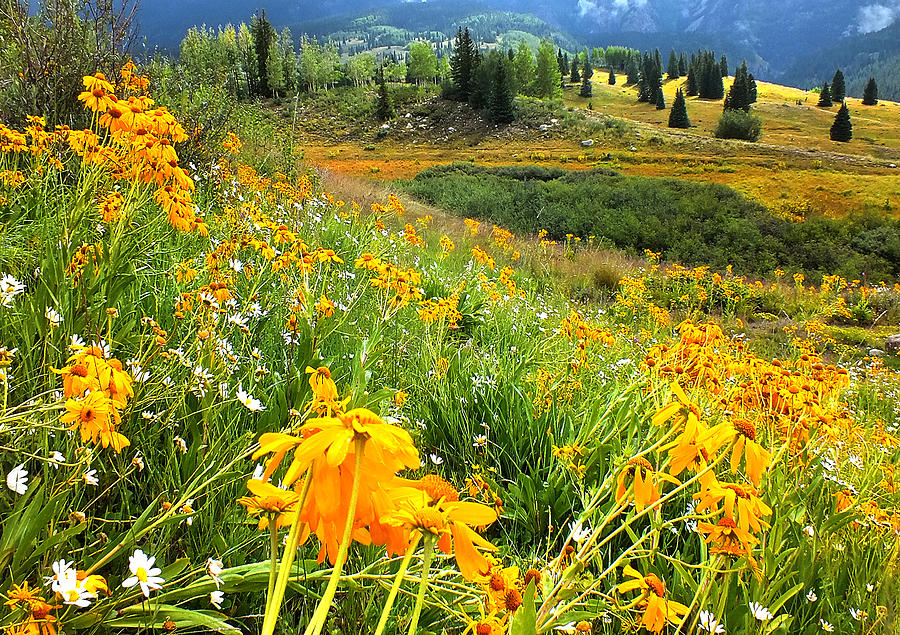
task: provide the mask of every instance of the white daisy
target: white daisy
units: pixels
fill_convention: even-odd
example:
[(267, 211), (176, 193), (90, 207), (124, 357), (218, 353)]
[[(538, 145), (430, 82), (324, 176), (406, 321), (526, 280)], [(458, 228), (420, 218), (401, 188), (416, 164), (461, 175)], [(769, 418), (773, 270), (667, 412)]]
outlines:
[(89, 485), (96, 486), (100, 483), (97, 477), (97, 469), (91, 469), (86, 471), (81, 475), (85, 483)]
[(759, 621), (768, 621), (774, 617), (768, 608), (763, 606), (758, 603), (754, 602), (750, 602), (749, 607), (752, 615)]
[(262, 405), (261, 401), (255, 398), (250, 394), (242, 389), (242, 385), (239, 385), (237, 392), (237, 399), (247, 408), (252, 411), (257, 412), (267, 409)]
[(208, 558), (206, 565), (207, 574), (212, 578), (216, 585), (217, 589), (220, 587), (223, 582), (220, 575), (224, 569), (223, 561), (213, 558)]
[(155, 562), (155, 557), (148, 557), (141, 549), (136, 549), (133, 555), (129, 557), (129, 566), (132, 576), (122, 582), (122, 588), (130, 588), (138, 584), (145, 597), (149, 598), (151, 589), (161, 589), (165, 579), (159, 577), (161, 569), (153, 566)]
[(221, 591), (217, 590), (210, 593), (210, 603), (217, 609), (221, 609), (225, 594)]
[(49, 460), (50, 464), (54, 469), (58, 469), (59, 464), (66, 462), (66, 457), (62, 453), (58, 451), (54, 451), (50, 453)]
[(725, 629), (723, 625), (717, 621), (713, 613), (706, 611), (701, 611), (699, 614), (699, 623), (698, 628), (705, 630), (711, 633), (718, 634), (724, 633)]
[(817, 595), (813, 589), (812, 589), (810, 590), (809, 590), (806, 596), (808, 601), (811, 602), (816, 602), (818, 598)]
[(63, 320), (62, 316), (54, 309), (51, 307), (47, 307), (45, 311), (45, 316), (48, 320), (51, 327), (55, 328), (60, 326)]
[(24, 463), (15, 467), (7, 474), (6, 481), (7, 487), (18, 495), (24, 495), (27, 491), (28, 472), (24, 468)]
[(834, 629), (833, 625), (826, 621), (820, 618), (819, 623), (822, 629), (823, 630), (827, 632), (832, 632), (835, 630)]

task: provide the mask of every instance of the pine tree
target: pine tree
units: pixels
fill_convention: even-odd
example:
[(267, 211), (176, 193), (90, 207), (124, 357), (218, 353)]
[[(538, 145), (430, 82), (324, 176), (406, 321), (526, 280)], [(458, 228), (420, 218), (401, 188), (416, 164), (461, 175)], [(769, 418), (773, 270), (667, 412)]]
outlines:
[(571, 71), (569, 79), (570, 83), (577, 83), (581, 82), (581, 76), (579, 72), (578, 59), (578, 55), (573, 55), (571, 66)]
[(674, 79), (678, 79), (680, 76), (678, 59), (675, 50), (671, 48), (670, 55), (668, 60), (667, 69), (667, 76), (670, 80)]
[(250, 29), (254, 45), (257, 65), (257, 84), (256, 89), (259, 94), (268, 98), (272, 93), (269, 82), (268, 63), (269, 54), (275, 35), (275, 29), (266, 18), (265, 9), (260, 14), (256, 14), (251, 21)]
[(675, 100), (671, 109), (668, 124), (669, 128), (689, 128), (691, 125), (686, 108), (686, 101), (683, 93), (680, 88), (676, 94)]
[(514, 94), (512, 86), (512, 80), (508, 60), (501, 55), (496, 61), (488, 104), (488, 117), (492, 122), (505, 125), (513, 122), (515, 118), (513, 105), (514, 101)]
[(734, 81), (725, 100), (723, 110), (743, 110), (749, 112), (751, 101), (750, 82), (745, 60), (740, 67), (736, 70)]
[(846, 97), (846, 88), (844, 76), (841, 70), (837, 69), (834, 75), (831, 85), (831, 96), (834, 101), (839, 102), (843, 102)]
[(688, 60), (686, 55), (683, 51), (679, 56), (678, 67), (679, 76), (686, 76), (688, 72)]
[(592, 85), (590, 77), (586, 71), (582, 74), (582, 83), (580, 92), (580, 96), (586, 98), (592, 98)]
[(614, 70), (610, 67), (608, 75), (608, 84), (611, 85), (616, 85), (617, 79)]
[(655, 103), (657, 110), (665, 110), (666, 106), (664, 94), (661, 85), (659, 85), (657, 91), (656, 90), (657, 95)]
[(697, 63), (692, 55), (687, 74), (686, 87), (686, 92), (688, 96), (697, 96), (699, 93), (699, 87)]
[(749, 103), (753, 104), (757, 102), (757, 85), (754, 77), (752, 73), (748, 74), (749, 92)]
[(864, 90), (862, 102), (863, 105), (876, 105), (878, 102), (878, 89), (877, 84), (874, 78), (870, 77)]
[(841, 142), (849, 142), (852, 137), (852, 125), (849, 112), (846, 105), (843, 101), (841, 106), (830, 129), (830, 136), (831, 140)]
[(384, 75), (384, 66), (379, 68), (376, 78), (378, 86), (378, 97), (376, 109), (376, 117), (383, 122), (393, 118), (396, 114), (386, 83)]
[(829, 108), (833, 106), (833, 102), (829, 85), (826, 81), (822, 88), (819, 99), (817, 105), (819, 107), (825, 108)]
[(477, 64), (477, 50), (466, 26), (465, 30), (459, 28), (454, 49), (451, 54), (450, 62), (451, 76), (455, 90), (455, 98), (460, 101), (468, 101), (471, 91), (471, 85), (474, 69)]
[(627, 75), (626, 82), (627, 85), (634, 85), (639, 81), (640, 69), (639, 61), (632, 56), (629, 59), (627, 63), (626, 70)]
[(720, 65), (720, 71), (722, 77), (727, 77), (729, 74), (729, 70), (727, 60), (725, 54), (722, 54), (719, 65)]
[(591, 56), (588, 51), (586, 47), (582, 53), (583, 68), (582, 70), (583, 76), (586, 75), (589, 80), (594, 76), (594, 70)]
[(559, 68), (560, 74), (564, 77), (568, 75), (570, 71), (567, 58), (564, 57), (560, 47), (558, 48), (557, 57), (557, 64)]

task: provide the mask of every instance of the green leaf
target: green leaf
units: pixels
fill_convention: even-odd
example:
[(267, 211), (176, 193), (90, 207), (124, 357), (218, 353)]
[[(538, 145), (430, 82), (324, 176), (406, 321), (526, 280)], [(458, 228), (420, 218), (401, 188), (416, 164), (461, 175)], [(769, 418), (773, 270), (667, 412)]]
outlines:
[(526, 589), (523, 598), (523, 603), (513, 618), (510, 630), (510, 635), (534, 635), (537, 631), (537, 617), (535, 603), (535, 583), (532, 579)]
[(773, 613), (777, 612), (788, 600), (799, 592), (805, 585), (801, 582), (791, 588), (783, 594), (774, 602), (769, 606), (769, 610)]
[(225, 616), (215, 611), (195, 611), (181, 608), (171, 605), (152, 602), (128, 607), (121, 612), (121, 617), (103, 622), (107, 626), (113, 628), (162, 628), (166, 621), (173, 621), (177, 629), (193, 627), (199, 627), (220, 633), (231, 635), (240, 635), (240, 630), (224, 621)]

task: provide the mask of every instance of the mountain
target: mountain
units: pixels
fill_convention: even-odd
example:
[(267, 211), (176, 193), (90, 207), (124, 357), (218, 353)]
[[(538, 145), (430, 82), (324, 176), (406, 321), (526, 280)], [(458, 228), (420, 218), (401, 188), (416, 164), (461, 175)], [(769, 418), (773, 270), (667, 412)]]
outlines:
[[(188, 27), (195, 24), (214, 25), (244, 21), (261, 6), (276, 27), (290, 25), (295, 35), (304, 32), (343, 40), (375, 24), (396, 40), (412, 33), (452, 36), (459, 24), (484, 25), (483, 40), (502, 34), (503, 30), (550, 37), (567, 49), (615, 44), (644, 49), (659, 48), (664, 54), (670, 49), (689, 51), (707, 47), (726, 54), (733, 67), (743, 58), (757, 78), (778, 81), (793, 81), (804, 87), (822, 83), (818, 78), (832, 76), (836, 64), (883, 71), (885, 87), (895, 84), (896, 63), (882, 64), (900, 42), (896, 34), (900, 19), (900, 0), (415, 0), (355, 0), (352, 4), (335, 0), (235, 0), (226, 3), (210, 0), (143, 0), (141, 15), (142, 31), (151, 46), (176, 48)], [(841, 58), (842, 48), (852, 51), (851, 57)]]

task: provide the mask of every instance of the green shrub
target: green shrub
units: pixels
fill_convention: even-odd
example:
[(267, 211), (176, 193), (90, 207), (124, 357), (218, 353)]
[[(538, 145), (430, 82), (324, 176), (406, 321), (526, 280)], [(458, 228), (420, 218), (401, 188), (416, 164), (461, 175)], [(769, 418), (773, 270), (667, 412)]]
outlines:
[(720, 117), (714, 134), (717, 138), (730, 139), (737, 139), (749, 141), (757, 141), (761, 133), (761, 119), (753, 114), (747, 113), (741, 110), (726, 110)]

